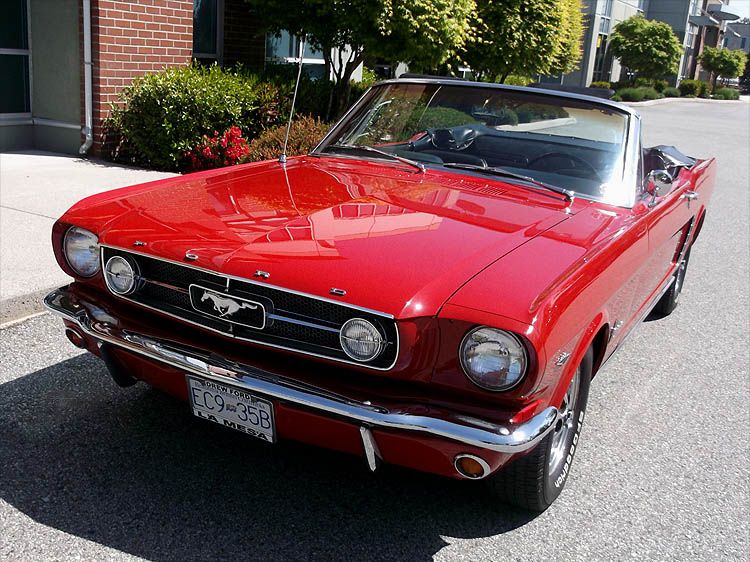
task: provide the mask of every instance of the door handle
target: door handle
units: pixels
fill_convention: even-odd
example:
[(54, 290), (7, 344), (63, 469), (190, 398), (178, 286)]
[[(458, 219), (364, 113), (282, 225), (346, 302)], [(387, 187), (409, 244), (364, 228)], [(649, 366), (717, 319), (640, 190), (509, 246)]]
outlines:
[(690, 208), (690, 202), (694, 200), (698, 199), (699, 195), (697, 192), (693, 191), (686, 191), (681, 197), (681, 198), (686, 200), (687, 202), (688, 208)]

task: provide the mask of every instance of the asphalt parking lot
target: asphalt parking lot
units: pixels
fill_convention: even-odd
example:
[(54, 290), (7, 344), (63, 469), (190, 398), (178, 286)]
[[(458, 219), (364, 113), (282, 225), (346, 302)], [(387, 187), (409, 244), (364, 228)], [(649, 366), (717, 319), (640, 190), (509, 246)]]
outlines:
[(243, 438), (191, 417), (184, 405), (140, 384), (125, 390), (114, 386), (98, 359), (79, 353), (64, 339), (59, 321), (45, 314), (1, 331), (0, 339), (0, 560), (82, 559), (111, 560), (447, 560), (747, 560), (750, 546), (749, 338), (750, 320), (750, 103), (714, 103), (683, 102), (643, 107), (646, 144), (674, 144), (692, 156), (719, 158), (718, 181), (701, 238), (694, 249), (680, 306), (668, 319), (646, 322), (593, 382), (582, 440), (565, 492), (548, 511), (536, 517), (492, 503), (474, 486), (389, 467), (370, 475), (363, 460), (288, 443), (273, 446)]

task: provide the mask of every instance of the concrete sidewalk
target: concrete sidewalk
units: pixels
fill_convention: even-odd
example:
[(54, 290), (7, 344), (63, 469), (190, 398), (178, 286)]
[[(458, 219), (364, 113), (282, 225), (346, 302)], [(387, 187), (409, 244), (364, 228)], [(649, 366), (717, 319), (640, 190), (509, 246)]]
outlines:
[(116, 188), (158, 179), (174, 175), (118, 165), (96, 160), (88, 160), (60, 154), (27, 151), (0, 153), (0, 325), (10, 322), (42, 310), (40, 299), (51, 289), (69, 282), (70, 278), (61, 271), (52, 252), (50, 238), (52, 225), (71, 205), (86, 196)]

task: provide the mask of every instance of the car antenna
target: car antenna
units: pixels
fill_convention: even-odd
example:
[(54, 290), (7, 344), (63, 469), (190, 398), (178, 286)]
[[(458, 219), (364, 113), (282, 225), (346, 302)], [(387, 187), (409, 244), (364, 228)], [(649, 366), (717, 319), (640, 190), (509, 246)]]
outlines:
[(302, 35), (299, 48), (299, 59), (297, 76), (295, 84), (291, 108), (283, 145), (282, 153), (279, 158), (279, 162), (283, 165), (285, 165), (287, 161), (287, 149), (289, 136), (295, 108), (297, 95), (303, 67), (303, 58), (306, 40), (306, 36)]

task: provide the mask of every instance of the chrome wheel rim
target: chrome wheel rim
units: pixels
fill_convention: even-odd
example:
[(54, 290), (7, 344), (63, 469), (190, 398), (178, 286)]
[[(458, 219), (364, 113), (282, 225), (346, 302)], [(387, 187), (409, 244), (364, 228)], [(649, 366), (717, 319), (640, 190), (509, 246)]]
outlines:
[(567, 390), (562, 403), (559, 409), (559, 418), (552, 436), (551, 450), (549, 460), (549, 475), (555, 474), (557, 470), (563, 462), (567, 455), (570, 438), (576, 427), (574, 416), (577, 402), (580, 377), (580, 366), (574, 376)]

